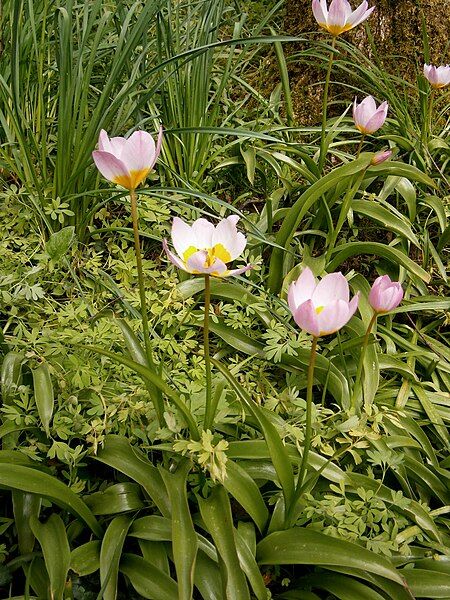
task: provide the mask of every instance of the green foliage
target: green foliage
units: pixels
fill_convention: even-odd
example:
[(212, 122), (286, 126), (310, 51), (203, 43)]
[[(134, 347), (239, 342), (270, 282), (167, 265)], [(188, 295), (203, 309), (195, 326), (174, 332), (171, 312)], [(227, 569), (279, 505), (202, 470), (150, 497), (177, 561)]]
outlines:
[[(297, 127), (289, 89), (289, 65), (295, 60), (325, 65), (329, 48), (311, 37), (300, 41), (275, 35), (281, 3), (254, 2), (248, 20), (242, 6), (225, 2), (42, 2), (3, 2), (0, 92), (1, 167), (0, 296), (1, 323), (0, 412), (0, 590), (10, 598), (179, 599), (271, 598), (400, 600), (450, 597), (449, 467), (450, 378), (448, 274), (448, 94), (435, 97), (435, 121), (424, 80), (416, 87), (397, 79), (339, 38), (334, 80), (345, 74), (350, 91), (389, 100), (389, 121), (378, 138), (366, 138), (364, 152), (354, 159), (355, 132), (346, 113), (329, 121), (324, 175), (318, 167), (318, 128)], [(212, 281), (210, 321), (215, 419), (212, 429), (202, 430), (206, 399), (202, 336), (204, 279), (179, 275), (161, 255), (161, 240), (169, 235), (172, 216), (217, 218), (236, 213), (249, 241), (243, 257), (256, 266), (245, 278)], [(162, 157), (138, 199), (152, 359), (145, 354), (128, 197), (121, 191), (104, 188), (89, 159), (101, 127), (118, 136), (141, 127), (151, 131), (160, 120), (166, 128)], [(312, 444), (304, 480), (298, 482), (305, 444), (306, 372), (310, 358), (310, 338), (293, 324), (286, 302), (287, 287), (306, 265), (318, 276), (339, 268), (345, 272), (353, 292), (361, 291), (359, 312), (338, 335), (320, 338), (312, 410)], [(365, 355), (356, 412), (350, 409), (362, 342), (372, 313), (366, 299), (371, 281), (384, 272), (403, 283), (404, 304), (378, 320)], [(370, 163), (381, 142), (397, 148), (392, 160), (375, 166)], [(289, 55), (282, 41), (294, 41), (300, 53)], [(154, 404), (164, 406), (164, 422), (158, 426)]]

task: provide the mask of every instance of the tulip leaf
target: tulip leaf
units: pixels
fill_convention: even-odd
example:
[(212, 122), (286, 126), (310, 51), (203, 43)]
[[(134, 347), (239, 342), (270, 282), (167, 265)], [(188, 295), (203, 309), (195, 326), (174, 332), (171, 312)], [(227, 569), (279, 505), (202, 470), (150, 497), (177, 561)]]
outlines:
[(257, 559), (259, 564), (281, 565), (286, 564), (309, 564), (326, 567), (329, 565), (346, 566), (376, 574), (403, 585), (403, 579), (387, 559), (368, 550), (356, 544), (337, 538), (332, 537), (308, 528), (294, 527), (287, 530), (271, 533), (257, 545)]
[(433, 600), (442, 599), (448, 599), (450, 596), (450, 574), (427, 570), (418, 568), (412, 569), (405, 569), (401, 571), (414, 597), (419, 598), (428, 598)]
[(147, 458), (142, 452), (135, 448), (133, 448), (126, 438), (114, 435), (107, 436), (103, 447), (94, 458), (114, 468), (123, 473), (141, 485), (151, 498), (163, 515), (170, 515), (170, 505), (168, 497), (164, 487), (164, 483), (158, 470)]
[(30, 526), (41, 546), (50, 583), (49, 596), (50, 600), (63, 600), (65, 586), (70, 566), (70, 549), (64, 524), (60, 516), (56, 514), (52, 514), (46, 523), (41, 523), (34, 515), (30, 519)]
[(4, 487), (10, 489), (15, 489), (35, 494), (48, 499), (65, 508), (83, 520), (91, 529), (99, 538), (102, 534), (102, 529), (92, 513), (86, 505), (73, 491), (60, 481), (54, 477), (48, 474), (29, 467), (18, 464), (12, 464), (0, 462), (0, 487)]
[(167, 574), (150, 563), (140, 556), (132, 554), (124, 554), (120, 564), (120, 571), (128, 577), (132, 585), (138, 593), (145, 598), (151, 600), (173, 600), (178, 598), (178, 589), (175, 581)]
[(122, 550), (132, 519), (129, 515), (121, 515), (114, 518), (110, 523), (105, 533), (101, 544), (100, 555), (100, 580), (103, 592), (103, 596), (104, 600), (116, 600), (117, 596), (119, 563), (121, 558)]
[(35, 544), (35, 536), (32, 531), (30, 525), (30, 519), (39, 517), (42, 499), (40, 496), (13, 489), (12, 494), (14, 521), (18, 536), (19, 550), (23, 556), (32, 552)]
[(184, 459), (178, 466), (175, 473), (171, 473), (160, 467), (160, 473), (167, 489), (171, 504), (172, 518), (172, 526), (171, 530), (173, 559), (175, 566), (177, 577), (179, 600), (191, 600), (193, 592), (194, 575), (198, 544), (197, 538), (189, 508), (187, 496), (186, 481), (192, 466), (190, 460)]
[(198, 497), (198, 501), (201, 515), (206, 527), (214, 542), (221, 560), (219, 564), (221, 568), (222, 578), (226, 591), (226, 598), (238, 598), (241, 600), (250, 600), (250, 596), (244, 573), (241, 569), (236, 547), (236, 542), (229, 499), (226, 490), (221, 486), (216, 486), (212, 491), (209, 497), (205, 499)]
[(72, 550), (70, 560), (70, 568), (81, 577), (89, 575), (96, 572), (100, 567), (100, 556), (101, 540), (92, 540)]
[(231, 386), (247, 411), (252, 415), (259, 424), (262, 431), (282, 488), (286, 506), (289, 506), (294, 492), (294, 477), (292, 467), (284, 445), (278, 432), (266, 414), (265, 409), (255, 404), (246, 391), (236, 380), (225, 366), (218, 361), (212, 359), (213, 363), (222, 374)]

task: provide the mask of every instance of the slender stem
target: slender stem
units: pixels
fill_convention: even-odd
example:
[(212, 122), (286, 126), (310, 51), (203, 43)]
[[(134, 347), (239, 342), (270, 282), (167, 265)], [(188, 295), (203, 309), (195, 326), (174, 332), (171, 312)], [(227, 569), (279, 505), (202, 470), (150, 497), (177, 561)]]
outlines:
[(307, 374), (306, 418), (304, 445), (302, 458), (298, 478), (291, 505), (288, 509), (287, 516), (287, 526), (293, 525), (290, 521), (294, 513), (296, 505), (300, 497), (307, 468), (309, 452), (311, 444), (312, 432), (312, 416), (313, 394), (314, 372), (316, 359), (318, 338), (313, 336), (310, 357)]
[(332, 47), (329, 58), (325, 82), (323, 98), (322, 113), (321, 142), (320, 140), (319, 170), (320, 174), (324, 167), (326, 155), (325, 145), (326, 137), (327, 113), (328, 98), (329, 92), (329, 88), (332, 66), (334, 58), (335, 46), (336, 40), (336, 36), (333, 36), (331, 45)]
[(367, 328), (364, 338), (361, 350), (357, 371), (353, 388), (351, 403), (351, 408), (353, 413), (356, 414), (357, 412), (357, 405), (356, 407), (357, 396), (361, 387), (361, 383), (362, 373), (365, 355), (371, 331), (376, 321), (378, 314), (374, 312)]
[(214, 416), (213, 412), (212, 399), (211, 370), (209, 339), (209, 323), (210, 301), (211, 294), (210, 289), (210, 276), (205, 274), (205, 293), (204, 316), (204, 324), (203, 328), (204, 346), (205, 369), (206, 387), (206, 400), (204, 424), (204, 430), (212, 427)]
[(430, 95), (429, 94), (428, 118), (428, 122), (427, 141), (431, 138), (433, 127), (433, 116), (434, 104), (435, 92), (434, 88), (431, 88)]
[(366, 135), (362, 134), (359, 145), (358, 146), (356, 155), (356, 159), (359, 158), (360, 154), (363, 144), (365, 137), (365, 136)]
[[(148, 366), (153, 366), (152, 352), (150, 343), (150, 339), (148, 319), (146, 302), (144, 278), (142, 263), (142, 257), (139, 232), (137, 197), (136, 191), (133, 188), (130, 192), (131, 210), (135, 250), (136, 262), (138, 277), (138, 282), (140, 299), (141, 317), (145, 348)], [(162, 401), (156, 400), (155, 405), (159, 425), (162, 426), (164, 422), (164, 409)]]

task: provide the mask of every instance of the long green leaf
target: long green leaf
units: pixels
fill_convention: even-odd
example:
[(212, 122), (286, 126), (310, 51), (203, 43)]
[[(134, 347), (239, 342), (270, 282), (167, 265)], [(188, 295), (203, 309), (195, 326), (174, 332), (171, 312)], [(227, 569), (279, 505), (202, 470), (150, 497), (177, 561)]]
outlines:
[(34, 395), (38, 413), (47, 436), (50, 434), (49, 428), (53, 413), (54, 407), (54, 393), (48, 365), (47, 363), (43, 363), (32, 371), (33, 377), (33, 383)]
[(170, 473), (161, 467), (159, 470), (168, 492), (171, 504), (172, 514), (172, 548), (177, 577), (179, 600), (191, 600), (193, 591), (195, 566), (198, 546), (197, 538), (188, 504), (186, 485), (186, 480), (192, 466), (190, 460), (183, 460), (174, 473)]
[(35, 517), (31, 517), (30, 521), (30, 525), (34, 534), (38, 540), (41, 546), (50, 583), (49, 596), (50, 600), (63, 600), (66, 582), (70, 565), (70, 549), (64, 524), (60, 516), (56, 514), (52, 514), (46, 523), (42, 523)]
[(104, 600), (117, 600), (119, 565), (123, 547), (132, 519), (129, 515), (121, 515), (114, 518), (110, 523), (106, 531), (102, 541), (100, 553), (100, 581), (103, 591), (103, 596)]
[(308, 528), (295, 527), (290, 529), (273, 533), (262, 540), (257, 547), (257, 559), (259, 564), (281, 565), (286, 564), (311, 564), (316, 566), (339, 565), (346, 566), (374, 573), (403, 585), (403, 579), (387, 559), (353, 543), (326, 535)]

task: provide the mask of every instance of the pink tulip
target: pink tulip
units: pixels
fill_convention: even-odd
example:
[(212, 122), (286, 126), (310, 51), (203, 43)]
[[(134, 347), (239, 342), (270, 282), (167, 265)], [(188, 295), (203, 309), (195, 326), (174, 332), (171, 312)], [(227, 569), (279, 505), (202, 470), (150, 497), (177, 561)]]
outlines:
[(344, 326), (354, 314), (358, 306), (359, 292), (350, 302), (349, 295), (349, 287), (347, 281), (341, 272), (327, 274), (318, 284), (310, 268), (305, 268), (298, 279), (290, 285), (288, 295), (288, 304), (295, 321), (299, 327), (316, 337), (332, 334)]
[(368, 96), (358, 105), (356, 97), (353, 106), (353, 119), (357, 128), (363, 135), (372, 134), (382, 127), (386, 119), (388, 108), (388, 103), (385, 101), (377, 108), (374, 98), (372, 96)]
[(347, 0), (332, 0), (329, 9), (327, 7), (327, 0), (312, 0), (312, 10), (315, 18), (320, 27), (326, 30), (334, 36), (336, 36), (355, 27), (368, 18), (373, 11), (374, 7), (368, 9), (368, 4), (366, 0), (363, 1), (356, 10), (352, 11), (351, 6)]
[(217, 277), (223, 277), (242, 274), (253, 267), (249, 264), (238, 269), (228, 270), (227, 264), (240, 256), (245, 249), (247, 241), (245, 235), (237, 231), (238, 216), (234, 215), (222, 220), (215, 226), (204, 218), (197, 219), (191, 226), (175, 216), (173, 223), (171, 234), (173, 244), (177, 254), (170, 251), (166, 239), (163, 240), (163, 247), (170, 261), (176, 266), (192, 274), (209, 275)]
[(376, 165), (380, 164), (390, 159), (394, 151), (390, 150), (385, 150), (374, 155), (372, 159), (370, 164), (375, 166)]
[(92, 153), (95, 164), (102, 175), (107, 179), (129, 190), (134, 190), (146, 177), (155, 164), (160, 152), (163, 131), (161, 126), (156, 145), (151, 135), (143, 131), (136, 131), (129, 138), (117, 137), (109, 138), (105, 130), (101, 130), (97, 150)]
[(428, 80), (432, 87), (437, 89), (445, 87), (450, 84), (450, 65), (440, 66), (438, 67), (431, 65), (424, 64), (424, 77)]
[(396, 308), (401, 302), (403, 298), (403, 290), (399, 282), (392, 282), (388, 275), (384, 275), (377, 278), (372, 286), (369, 295), (369, 302), (373, 309), (377, 313), (386, 313)]

